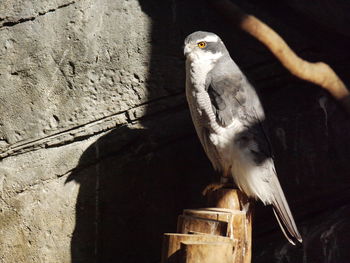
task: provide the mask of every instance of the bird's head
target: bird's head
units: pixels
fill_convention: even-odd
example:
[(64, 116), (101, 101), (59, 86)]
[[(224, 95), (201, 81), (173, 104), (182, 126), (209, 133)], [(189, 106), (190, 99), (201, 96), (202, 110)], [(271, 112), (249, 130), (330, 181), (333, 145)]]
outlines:
[(184, 45), (184, 54), (186, 58), (192, 61), (206, 61), (215, 62), (228, 52), (224, 44), (220, 38), (216, 34), (209, 32), (200, 31), (196, 31), (185, 38)]

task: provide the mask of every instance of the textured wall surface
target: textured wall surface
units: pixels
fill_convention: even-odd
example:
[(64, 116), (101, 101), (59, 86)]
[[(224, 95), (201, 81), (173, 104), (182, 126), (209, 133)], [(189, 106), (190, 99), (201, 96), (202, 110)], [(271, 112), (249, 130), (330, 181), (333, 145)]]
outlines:
[[(105, 0), (26, 0), (16, 1), (0, 1), (0, 262), (75, 262), (159, 262), (162, 233), (175, 231), (177, 215), (184, 209), (205, 206), (205, 201), (200, 192), (214, 177), (214, 173), (199, 144), (192, 126), (184, 96), (184, 63), (182, 44), (186, 35), (196, 30), (214, 31), (222, 37), (236, 62), (246, 73), (260, 94), (266, 111), (279, 177), (305, 241), (303, 247), (291, 247), (284, 238), (270, 210), (258, 204), (255, 216), (253, 252), (254, 262), (348, 263), (350, 239), (350, 162), (349, 119), (328, 94), (319, 88), (292, 77), (260, 43), (227, 24), (202, 1), (168, 0), (164, 1), (140, 0), (119, 1)], [(246, 11), (254, 14), (277, 30), (300, 56), (311, 61), (324, 61), (330, 64), (349, 86), (350, 47), (349, 28), (345, 26), (350, 5), (342, 1), (321, 0), (317, 8), (306, 1), (250, 1), (235, 1)]]

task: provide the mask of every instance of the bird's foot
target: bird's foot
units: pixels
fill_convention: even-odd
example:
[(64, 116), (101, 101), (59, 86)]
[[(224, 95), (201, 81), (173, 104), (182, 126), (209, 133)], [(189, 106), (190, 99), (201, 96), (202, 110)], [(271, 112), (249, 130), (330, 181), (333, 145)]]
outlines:
[(231, 183), (225, 182), (227, 183), (218, 182), (216, 183), (212, 183), (206, 186), (204, 190), (202, 191), (202, 195), (205, 196), (210, 192), (213, 192), (219, 190), (219, 189), (227, 187), (232, 188), (233, 186), (233, 184)]

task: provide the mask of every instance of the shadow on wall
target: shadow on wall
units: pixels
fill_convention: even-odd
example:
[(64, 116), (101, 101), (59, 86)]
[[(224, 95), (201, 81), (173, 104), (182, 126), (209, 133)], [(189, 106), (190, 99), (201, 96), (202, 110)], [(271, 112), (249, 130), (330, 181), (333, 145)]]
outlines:
[[(183, 102), (159, 113), (150, 103), (147, 109), (146, 117), (140, 120), (143, 129), (136, 123), (118, 127), (99, 139), (84, 152), (77, 167), (67, 180), (79, 182), (80, 186), (76, 207), (76, 225), (71, 242), (72, 262), (116, 262), (121, 263), (146, 262), (158, 262), (160, 257), (162, 233), (175, 231), (177, 217), (184, 208), (200, 207), (205, 204), (200, 192), (212, 179), (213, 171), (199, 144), (192, 125), (185, 100)], [(265, 48), (244, 34), (235, 32), (235, 34), (200, 1), (171, 0), (165, 1), (138, 0), (142, 9), (152, 20), (151, 36), (152, 44), (147, 85), (150, 101), (159, 99), (159, 93), (164, 94), (164, 105), (172, 100), (173, 96), (183, 96), (184, 88), (184, 61), (182, 53), (183, 40), (187, 34), (197, 30), (204, 30), (216, 32), (223, 37), (237, 63), (248, 70), (249, 75), (258, 83), (257, 89), (264, 89), (267, 114), (274, 113), (272, 120), (273, 126), (282, 129), (287, 138), (281, 139), (281, 134), (270, 131), (272, 143), (276, 150), (276, 163), (282, 185), (296, 217), (303, 216), (307, 222), (308, 217), (314, 217), (312, 208), (330, 193), (335, 193), (350, 186), (350, 181), (329, 183), (335, 181), (327, 174), (332, 171), (336, 174), (345, 174), (350, 171), (345, 157), (350, 155), (346, 145), (341, 138), (345, 138), (344, 126), (337, 128), (331, 128), (327, 135), (321, 132), (324, 128), (323, 113), (318, 104), (318, 97), (328, 95), (316, 88), (310, 89), (305, 87), (309, 85), (294, 79), (272, 57)], [(254, 229), (260, 247), (254, 251), (254, 255), (271, 255), (268, 261), (264, 261), (264, 257), (256, 258), (255, 262), (290, 262), (279, 261), (275, 249), (286, 244), (273, 215), (269, 213), (270, 209), (256, 212), (259, 216)], [(337, 115), (339, 111), (332, 103), (329, 124), (344, 120), (342, 116)], [(325, 204), (324, 210), (344, 205), (344, 195), (340, 201), (336, 197)], [(305, 222), (300, 228), (307, 231), (311, 229)], [(293, 263), (302, 262), (302, 255), (298, 254), (298, 258)], [(272, 247), (262, 246), (271, 240)], [(309, 194), (313, 186), (317, 195)], [(298, 91), (299, 86), (306, 88), (305, 92)], [(330, 140), (330, 135), (336, 136), (339, 140)], [(282, 30), (285, 37), (291, 32)], [(310, 121), (314, 121), (314, 126), (309, 128)], [(284, 90), (279, 89), (281, 85), (287, 86)], [(325, 144), (320, 145), (319, 140), (324, 140)], [(291, 248), (287, 253), (295, 253)], [(290, 39), (296, 36), (291, 33)], [(266, 10), (261, 14), (266, 16)]]
[[(173, 138), (162, 146), (157, 140), (153, 141), (153, 136), (161, 131), (150, 128), (146, 130), (132, 130), (127, 127), (121, 127), (101, 138), (85, 152), (81, 160), (84, 165), (84, 169), (77, 168), (77, 172), (72, 174), (68, 180), (76, 180), (81, 184), (76, 208), (77, 219), (72, 241), (72, 262), (136, 262), (141, 260), (145, 262), (153, 262), (160, 254), (160, 238), (163, 232), (175, 231), (177, 215), (187, 206), (201, 206), (200, 188), (204, 187), (205, 179), (200, 178), (210, 173), (210, 165), (199, 167), (205, 161), (205, 157), (199, 152), (200, 148), (189, 135), (182, 138)], [(161, 120), (161, 126), (167, 125)]]

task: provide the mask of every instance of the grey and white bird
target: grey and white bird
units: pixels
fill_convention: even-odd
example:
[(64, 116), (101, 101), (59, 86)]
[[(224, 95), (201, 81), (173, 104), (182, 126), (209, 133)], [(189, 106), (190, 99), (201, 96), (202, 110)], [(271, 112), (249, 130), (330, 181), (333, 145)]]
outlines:
[(206, 154), (210, 160), (215, 170), (221, 172), (223, 176), (232, 176), (237, 186), (248, 196), (255, 199), (259, 199), (266, 205), (272, 205), (278, 222), (284, 234), (290, 243), (294, 244), (295, 240), (303, 242), (277, 177), (268, 138), (263, 128), (262, 121), (266, 118), (260, 101), (254, 89), (242, 72), (232, 59), (222, 40), (214, 33), (198, 31), (187, 36), (185, 40), (184, 53), (186, 57), (186, 95), (195, 129)]

